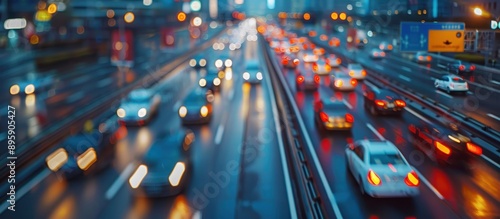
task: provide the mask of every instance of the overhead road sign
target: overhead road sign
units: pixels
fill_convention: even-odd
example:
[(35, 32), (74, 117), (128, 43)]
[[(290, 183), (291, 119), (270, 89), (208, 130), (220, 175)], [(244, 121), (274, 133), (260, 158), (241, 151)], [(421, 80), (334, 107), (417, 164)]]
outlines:
[(401, 22), (400, 29), (400, 51), (405, 52), (427, 51), (430, 52), (464, 52), (465, 23), (457, 22), (442, 22), (432, 23), (410, 22)]

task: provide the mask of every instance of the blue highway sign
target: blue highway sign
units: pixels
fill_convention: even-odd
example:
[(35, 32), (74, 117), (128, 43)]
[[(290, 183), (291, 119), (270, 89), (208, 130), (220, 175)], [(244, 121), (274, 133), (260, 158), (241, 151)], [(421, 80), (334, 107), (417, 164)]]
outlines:
[[(400, 29), (400, 51), (405, 52), (425, 51), (436, 52), (450, 52), (452, 48), (449, 48), (445, 46), (437, 45), (433, 45), (429, 46), (429, 42), (434, 40), (429, 38), (430, 33), (433, 33), (432, 36), (435, 37), (437, 33), (444, 33), (451, 32), (459, 38), (460, 35), (461, 39), (449, 39), (456, 44), (460, 44), (461, 41), (463, 43), (463, 33), (465, 30), (465, 23), (455, 22), (439, 22), (435, 23), (407, 22), (401, 22)], [(459, 52), (460, 48), (463, 48), (463, 45), (461, 47), (453, 47), (455, 52)], [(457, 32), (461, 32), (462, 34), (457, 34)], [(450, 35), (449, 33), (444, 35)]]

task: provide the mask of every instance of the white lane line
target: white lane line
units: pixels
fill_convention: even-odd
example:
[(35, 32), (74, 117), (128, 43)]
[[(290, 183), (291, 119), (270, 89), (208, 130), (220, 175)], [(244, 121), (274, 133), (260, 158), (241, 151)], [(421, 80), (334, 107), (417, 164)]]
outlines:
[(408, 72), (412, 72), (413, 71), (409, 68), (405, 66), (403, 66), (402, 69)]
[(228, 95), (228, 99), (231, 100), (233, 99), (234, 95), (234, 89), (231, 89), (231, 90)]
[(403, 75), (398, 75), (398, 77), (406, 81), (410, 82), (412, 80), (410, 78)]
[[(48, 169), (44, 169), (36, 176), (23, 187), (19, 189), (15, 196), (16, 196), (15, 201), (17, 202), (26, 194), (43, 180), (52, 172)], [(0, 214), (1, 214), (7, 209), (10, 204), (8, 202), (4, 202), (1, 206), (0, 204)]]
[(0, 133), (0, 142), (7, 138), (7, 132), (2, 132), (4, 133)]
[(444, 198), (440, 193), (426, 178), (416, 169), (414, 169), (417, 173), (419, 177), (430, 190), (435, 193), (435, 194), (439, 199), (444, 200)]
[(68, 97), (66, 100), (67, 103), (71, 103), (75, 102), (80, 99), (84, 97), (84, 92), (80, 91), (77, 92)]
[(500, 164), (497, 163), (492, 160), (483, 154), (482, 153), (481, 157), (495, 166), (500, 169)]
[(200, 211), (196, 211), (192, 216), (192, 219), (202, 219), (202, 213)]
[(181, 105), (180, 99), (179, 101), (178, 101), (174, 104), (173, 109), (174, 112), (178, 111), (178, 110)]
[(96, 84), (98, 88), (104, 87), (112, 83), (113, 79), (111, 78), (106, 78), (108, 79), (101, 80)]
[(113, 183), (110, 188), (106, 191), (105, 196), (105, 197), (107, 200), (111, 200), (122, 186), (125, 182), (127, 178), (131, 175), (132, 171), (133, 171), (134, 165), (133, 163), (129, 163), (119, 176)]
[(224, 131), (224, 125), (220, 124), (218, 127), (214, 141), (216, 145), (219, 145), (221, 142)]
[(446, 66), (442, 64), (437, 64), (437, 66), (442, 68), (446, 68)]
[(409, 112), (421, 120), (429, 124), (433, 124), (431, 122), (421, 115), (407, 107), (405, 107), (405, 110)]
[(377, 137), (381, 140), (385, 140), (385, 139), (372, 125), (368, 123), (366, 123), (366, 125)]
[(495, 84), (500, 85), (500, 82), (495, 80), (491, 80), (491, 82)]
[(475, 94), (473, 92), (469, 91), (467, 91), (467, 94), (471, 95)]
[[(294, 196), (292, 190), (292, 184), (290, 178), (290, 172), (288, 168), (288, 165), (283, 142), (279, 118), (275, 96), (270, 83), (271, 79), (268, 71), (267, 74), (263, 75), (267, 78), (263, 81), (266, 85), (267, 90), (269, 94), (274, 121), (276, 132), (276, 136), (278, 137), (277, 141), (279, 146), (281, 165), (283, 170), (285, 185), (287, 193), (287, 198), (289, 206), (290, 215), (292, 219), (297, 219), (297, 210), (295, 206), (295, 201)], [(335, 202), (334, 202), (337, 208), (333, 210), (338, 210), (338, 207)], [(342, 219), (341, 215), (336, 218)], [(328, 193), (330, 195), (331, 191), (330, 189)], [(323, 171), (322, 168), (320, 173)], [(337, 214), (337, 211), (334, 212)]]
[(353, 109), (352, 105), (347, 102), (346, 99), (344, 99), (342, 100), (345, 105), (350, 109), (352, 110)]
[(452, 99), (454, 98), (450, 95), (443, 92), (439, 90), (436, 90), (436, 93), (440, 94), (448, 98)]
[(365, 84), (372, 88), (373, 90), (378, 91), (379, 90), (378, 87), (371, 83), (367, 81), (364, 81), (364, 85)]
[(379, 65), (375, 65), (375, 69), (376, 68), (380, 70), (384, 70), (384, 67)]
[(500, 117), (497, 116), (489, 113), (486, 115), (488, 116), (495, 119), (500, 121)]

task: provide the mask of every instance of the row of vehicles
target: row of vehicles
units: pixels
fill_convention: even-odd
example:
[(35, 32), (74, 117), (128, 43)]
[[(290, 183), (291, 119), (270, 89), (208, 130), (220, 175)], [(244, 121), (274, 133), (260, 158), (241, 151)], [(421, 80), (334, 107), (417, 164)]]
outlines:
[[(358, 183), (361, 193), (374, 197), (409, 197), (418, 195), (421, 182), (419, 174), (407, 161), (396, 145), (387, 140), (368, 140), (364, 139), (348, 144), (345, 150), (346, 165), (354, 180)], [(469, 159), (474, 159), (482, 154), (482, 148), (475, 143), (454, 124), (450, 122), (449, 127), (437, 127), (423, 121), (417, 124), (411, 124), (407, 127), (409, 131), (408, 138), (410, 143), (423, 152), (432, 160), (439, 164), (467, 164)], [(335, 91), (349, 91), (354, 90), (358, 81), (366, 78), (366, 72), (360, 64), (352, 63), (347, 65), (346, 71), (339, 71), (336, 67), (330, 66), (334, 72), (310, 70), (306, 68), (297, 73), (296, 91), (300, 92), (307, 89), (314, 90), (318, 88), (323, 75), (328, 75), (330, 80), (330, 86)], [(351, 130), (354, 126), (354, 115), (352, 110), (341, 101), (325, 99), (314, 102), (314, 121), (321, 131), (328, 131)], [(407, 105), (403, 97), (390, 89), (374, 86), (367, 86), (363, 91), (363, 105), (366, 111), (375, 116), (395, 115), (399, 116), (403, 114)], [(301, 61), (298, 56), (276, 54), (282, 61), (283, 66), (287, 68), (299, 68), (301, 63), (313, 63), (313, 67), (321, 68), (323, 64), (320, 56), (314, 57), (314, 51), (302, 51), (306, 53)], [(435, 81), (436, 87), (450, 91), (463, 91), (467, 86), (465, 82), (457, 76), (451, 75), (446, 75)], [(385, 52), (393, 50), (386, 45), (380, 45), (384, 48), (373, 48), (371, 58), (385, 58)], [(433, 59), (424, 53), (419, 53), (417, 59), (424, 63)], [(291, 34), (286, 37), (282, 36), (282, 40), (295, 36)], [(293, 66), (289, 64), (289, 60), (296, 60)], [(280, 38), (275, 37), (271, 40), (279, 42)], [(328, 56), (336, 56), (332, 54)]]

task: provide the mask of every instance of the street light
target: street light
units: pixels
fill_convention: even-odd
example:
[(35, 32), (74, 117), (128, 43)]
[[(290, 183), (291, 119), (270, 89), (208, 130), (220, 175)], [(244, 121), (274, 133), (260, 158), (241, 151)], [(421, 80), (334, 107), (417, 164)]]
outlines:
[(482, 16), (483, 14), (483, 12), (481, 8), (476, 7), (474, 10), (474, 13), (479, 16)]

